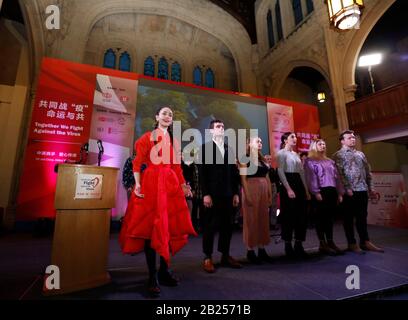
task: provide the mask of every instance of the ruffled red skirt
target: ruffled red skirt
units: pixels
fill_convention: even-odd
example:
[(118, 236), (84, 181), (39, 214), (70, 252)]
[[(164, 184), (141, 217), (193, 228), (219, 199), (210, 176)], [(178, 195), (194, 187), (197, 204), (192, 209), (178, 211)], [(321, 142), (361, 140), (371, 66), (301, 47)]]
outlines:
[(119, 238), (120, 245), (123, 253), (128, 254), (133, 254), (142, 251), (144, 247), (145, 240), (151, 239), (151, 247), (169, 263), (170, 259), (170, 255), (176, 254), (188, 241), (188, 235), (197, 235), (192, 225), (190, 214), (185, 198), (184, 194), (176, 174), (172, 169), (170, 165), (151, 165), (144, 171), (141, 181), (141, 193), (144, 194), (144, 198), (139, 198), (132, 192), (124, 218)]

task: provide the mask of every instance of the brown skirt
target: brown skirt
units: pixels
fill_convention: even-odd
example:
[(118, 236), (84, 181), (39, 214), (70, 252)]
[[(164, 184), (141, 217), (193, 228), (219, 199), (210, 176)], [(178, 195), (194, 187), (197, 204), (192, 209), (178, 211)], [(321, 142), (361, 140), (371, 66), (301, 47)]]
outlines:
[(248, 206), (245, 192), (243, 192), (242, 196), (243, 204), (242, 202), (243, 220), (243, 240), (247, 247), (252, 248), (269, 244), (270, 240), (269, 219), (268, 196), (268, 180), (265, 178), (259, 177), (261, 178), (248, 178), (247, 181), (248, 187), (252, 200), (252, 206)]

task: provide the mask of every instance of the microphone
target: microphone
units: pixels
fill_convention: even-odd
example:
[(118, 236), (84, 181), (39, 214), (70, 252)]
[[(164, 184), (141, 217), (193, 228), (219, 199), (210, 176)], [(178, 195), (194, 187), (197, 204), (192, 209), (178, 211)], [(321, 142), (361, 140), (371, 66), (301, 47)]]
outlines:
[(101, 139), (97, 140), (97, 145), (99, 150), (98, 157), (98, 166), (100, 166), (100, 162), (101, 162), (102, 155), (104, 152), (104, 148), (101, 140), (99, 140)]

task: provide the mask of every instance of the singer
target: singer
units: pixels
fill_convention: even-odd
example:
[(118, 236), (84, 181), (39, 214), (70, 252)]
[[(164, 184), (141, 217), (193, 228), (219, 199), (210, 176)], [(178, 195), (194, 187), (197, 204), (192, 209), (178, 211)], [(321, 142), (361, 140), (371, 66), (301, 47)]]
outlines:
[[(151, 296), (157, 297), (161, 294), (159, 285), (176, 286), (179, 281), (168, 271), (168, 266), (171, 252), (172, 256), (181, 249), (188, 241), (188, 235), (196, 235), (191, 222), (190, 214), (185, 197), (192, 196), (190, 188), (185, 183), (179, 159), (173, 159), (181, 154), (178, 142), (173, 139), (172, 129), (173, 113), (169, 107), (165, 106), (158, 109), (156, 113), (156, 123), (153, 131), (145, 133), (135, 144), (136, 156), (133, 162), (133, 168), (135, 180), (134, 191), (130, 198), (123, 222), (119, 239), (123, 253), (128, 254), (134, 254), (144, 250), (149, 273), (148, 292)], [(156, 251), (160, 256), (160, 268), (156, 273)], [(142, 164), (148, 165), (146, 169), (140, 174)], [(163, 161), (159, 162), (160, 157)]]

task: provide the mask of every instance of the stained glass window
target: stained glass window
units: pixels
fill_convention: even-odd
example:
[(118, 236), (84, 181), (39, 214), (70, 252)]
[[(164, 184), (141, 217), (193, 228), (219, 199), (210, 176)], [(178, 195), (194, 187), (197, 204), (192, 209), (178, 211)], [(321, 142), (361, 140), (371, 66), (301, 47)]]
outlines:
[(146, 58), (144, 62), (144, 75), (151, 76), (153, 77), (155, 74), (155, 63), (152, 57), (150, 56)]
[(200, 67), (198, 66), (196, 66), (193, 71), (193, 84), (201, 86), (202, 84), (202, 71)]
[(173, 62), (171, 68), (171, 80), (176, 81), (181, 81), (181, 67), (179, 63), (177, 62)]
[(167, 58), (161, 57), (158, 64), (158, 78), (163, 79), (168, 79), (168, 63), (166, 59)]
[(130, 71), (130, 69), (131, 61), (130, 56), (126, 51), (121, 54), (119, 62), (119, 70), (126, 71)]
[(116, 64), (116, 55), (112, 49), (109, 49), (105, 52), (104, 59), (103, 67), (108, 68), (116, 69), (115, 68)]
[(268, 10), (267, 17), (267, 28), (268, 34), (269, 48), (272, 48), (275, 44), (273, 29), (273, 25), (272, 16), (271, 10)]
[(301, 0), (292, 0), (292, 4), (294, 15), (295, 21), (295, 25), (298, 25), (303, 19), (302, 9), (301, 4)]
[(213, 88), (214, 88), (214, 74), (210, 67), (206, 70), (205, 77), (205, 83), (206, 87)]

